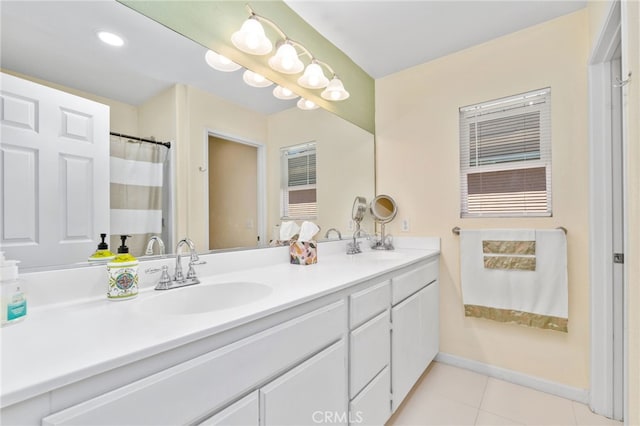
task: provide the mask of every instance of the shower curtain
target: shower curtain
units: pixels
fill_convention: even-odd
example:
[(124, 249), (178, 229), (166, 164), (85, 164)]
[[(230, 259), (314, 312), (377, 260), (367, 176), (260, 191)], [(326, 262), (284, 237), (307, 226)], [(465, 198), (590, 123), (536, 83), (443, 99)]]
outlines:
[[(120, 245), (120, 235), (130, 235), (127, 244), (130, 253), (137, 257), (143, 255), (149, 238), (154, 235), (161, 236), (163, 229), (162, 200), (163, 194), (163, 170), (164, 164), (168, 157), (168, 150), (166, 146), (145, 142), (131, 140), (124, 137), (112, 135), (110, 141), (110, 250), (115, 253)], [(155, 245), (154, 253), (158, 254), (158, 249)]]

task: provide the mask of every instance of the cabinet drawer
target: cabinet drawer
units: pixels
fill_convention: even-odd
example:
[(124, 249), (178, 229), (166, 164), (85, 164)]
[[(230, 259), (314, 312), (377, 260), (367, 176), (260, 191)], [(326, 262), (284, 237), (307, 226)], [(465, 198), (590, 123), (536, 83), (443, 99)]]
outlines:
[(390, 301), (390, 280), (385, 281), (355, 293), (350, 296), (350, 328), (353, 329), (387, 309)]
[(395, 305), (433, 281), (437, 279), (438, 275), (439, 265), (438, 258), (429, 263), (418, 267), (401, 275), (392, 279), (392, 304)]
[(355, 330), (351, 332), (350, 337), (351, 350), (350, 359), (350, 399), (357, 395), (366, 384), (390, 362), (390, 320), (389, 311), (388, 309), (373, 319), (367, 322)]
[(255, 391), (206, 420), (198, 424), (198, 426), (258, 426), (259, 420), (258, 391)]
[[(138, 425), (183, 424), (192, 422), (228, 403), (276, 373), (294, 365), (331, 343), (340, 339), (344, 329), (345, 305), (343, 301), (339, 301), (204, 355), (44, 418), (43, 425), (66, 425), (117, 424)], [(179, 394), (180, 405), (176, 407), (176, 393)]]
[(390, 383), (390, 371), (389, 367), (385, 367), (365, 388), (350, 404), (350, 414), (349, 418), (352, 425), (368, 425), (377, 426), (385, 424), (391, 414)]
[(334, 414), (346, 413), (347, 408), (346, 387), (345, 342), (341, 340), (260, 389), (260, 412), (263, 426), (293, 426), (312, 425), (326, 422), (328, 414), (332, 424), (346, 424), (346, 419), (333, 418)]

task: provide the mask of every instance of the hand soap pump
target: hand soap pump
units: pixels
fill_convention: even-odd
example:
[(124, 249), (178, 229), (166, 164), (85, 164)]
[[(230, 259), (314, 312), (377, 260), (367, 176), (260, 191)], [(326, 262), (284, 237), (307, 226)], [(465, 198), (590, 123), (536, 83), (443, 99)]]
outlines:
[(110, 261), (115, 259), (115, 254), (108, 249), (108, 245), (105, 241), (107, 234), (102, 233), (100, 236), (102, 241), (98, 245), (96, 252), (87, 259), (90, 262)]
[(122, 244), (118, 249), (118, 254), (111, 262), (107, 263), (107, 268), (109, 279), (108, 291), (107, 296), (109, 300), (122, 300), (135, 297), (138, 293), (138, 269), (139, 261), (129, 253), (129, 249), (126, 245), (126, 240), (129, 235), (121, 235)]
[(24, 319), (27, 313), (27, 301), (21, 281), (18, 278), (18, 265), (19, 261), (13, 260), (6, 260), (3, 252), (0, 252), (0, 285), (1, 289), (0, 298), (1, 313), (0, 316), (2, 325), (14, 323)]

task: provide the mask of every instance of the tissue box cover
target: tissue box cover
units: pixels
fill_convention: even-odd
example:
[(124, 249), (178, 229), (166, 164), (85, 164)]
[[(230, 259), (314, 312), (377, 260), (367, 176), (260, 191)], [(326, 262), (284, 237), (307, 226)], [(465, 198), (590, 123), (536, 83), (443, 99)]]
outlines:
[(308, 265), (317, 263), (317, 242), (315, 241), (302, 242), (296, 241), (290, 241), (290, 264)]

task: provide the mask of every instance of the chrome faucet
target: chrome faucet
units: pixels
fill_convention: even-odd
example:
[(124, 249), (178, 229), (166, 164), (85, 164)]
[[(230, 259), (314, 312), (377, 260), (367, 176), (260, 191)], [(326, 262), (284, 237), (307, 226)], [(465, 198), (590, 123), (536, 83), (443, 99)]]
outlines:
[(360, 242), (356, 241), (358, 237), (362, 237), (364, 233), (366, 239), (370, 239), (370, 235), (366, 232), (358, 227), (353, 234), (353, 241), (347, 244), (347, 254), (349, 255), (362, 253), (362, 249), (360, 247)]
[[(188, 238), (184, 238), (178, 242), (175, 249), (176, 255), (176, 262), (175, 273), (173, 281), (173, 287), (180, 287), (188, 285), (196, 284), (200, 282), (196, 276), (194, 265), (207, 263), (203, 261), (199, 261), (199, 258), (196, 252), (194, 243)], [(186, 276), (184, 278), (181, 263), (181, 256), (180, 249), (185, 243), (188, 247), (190, 252), (189, 268)]]
[[(155, 288), (157, 290), (165, 290), (197, 284), (200, 282), (196, 275), (194, 265), (206, 264), (206, 261), (200, 261), (195, 249), (194, 243), (188, 238), (185, 238), (180, 240), (176, 246), (176, 262), (174, 278), (171, 280), (168, 272), (168, 268), (166, 265), (162, 267), (162, 275), (159, 282)], [(180, 250), (183, 245), (187, 245), (189, 249), (190, 255), (189, 268), (186, 277), (184, 276), (181, 264), (181, 254)], [(151, 273), (160, 271), (160, 269), (149, 269), (145, 272)]]
[(145, 255), (153, 255), (153, 250), (154, 242), (157, 242), (159, 249), (159, 254), (164, 256), (165, 252), (165, 246), (162, 240), (159, 236), (157, 236), (153, 235), (149, 240), (146, 248)]
[(333, 231), (336, 233), (337, 233), (339, 240), (342, 240), (342, 236), (339, 230), (335, 228), (331, 228), (327, 230), (325, 234), (325, 238), (329, 238), (329, 234)]

